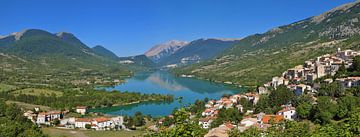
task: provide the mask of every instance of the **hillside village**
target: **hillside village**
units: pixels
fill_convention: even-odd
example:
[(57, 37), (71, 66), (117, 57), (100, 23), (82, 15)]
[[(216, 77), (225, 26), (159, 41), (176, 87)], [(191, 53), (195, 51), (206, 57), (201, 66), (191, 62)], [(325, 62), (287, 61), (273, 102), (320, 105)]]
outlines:
[[(271, 82), (264, 84), (264, 86), (259, 88), (261, 94), (267, 92), (266, 88), (271, 87), (275, 88), (280, 85), (284, 85), (295, 92), (295, 94), (299, 95), (303, 94), (305, 90), (311, 91), (312, 92), (316, 92), (318, 88), (317, 84), (313, 84), (315, 79), (321, 78), (327, 75), (334, 76), (339, 69), (342, 65), (348, 68), (352, 65), (352, 58), (359, 55), (359, 53), (355, 51), (351, 50), (345, 50), (343, 51), (339, 48), (336, 53), (337, 54), (332, 55), (328, 54), (321, 56), (311, 60), (305, 61), (304, 65), (300, 65), (283, 72), (282, 76), (278, 77), (273, 77)], [(340, 83), (345, 87), (348, 88), (359, 85), (359, 77), (349, 77), (347, 78), (340, 78), (335, 80)], [(332, 83), (334, 81), (331, 79), (325, 79), (324, 81), (328, 83)]]
[[(206, 110), (202, 113), (202, 117), (199, 121), (199, 124), (205, 129), (209, 129), (214, 119), (216, 119), (220, 109), (225, 108), (225, 109), (234, 108), (245, 114), (245, 116), (238, 125), (228, 122), (210, 130), (205, 136), (209, 137), (214, 136), (227, 136), (227, 132), (236, 128), (241, 132), (251, 127), (255, 127), (259, 129), (264, 130), (271, 126), (270, 120), (274, 124), (286, 120), (297, 120), (298, 116), (295, 108), (290, 102), (281, 106), (282, 109), (275, 114), (266, 114), (262, 112), (254, 114), (254, 107), (248, 110), (244, 110), (244, 107), (239, 103), (241, 99), (245, 99), (255, 106), (258, 102), (261, 94), (269, 94), (271, 88), (276, 89), (279, 85), (284, 85), (291, 91), (295, 93), (295, 95), (299, 96), (303, 94), (309, 94), (316, 100), (316, 96), (312, 96), (319, 90), (320, 86), (314, 83), (315, 80), (329, 75), (334, 76), (341, 66), (345, 66), (345, 68), (349, 68), (353, 62), (352, 58), (356, 56), (360, 55), (358, 52), (351, 50), (345, 50), (343, 51), (339, 48), (335, 54), (327, 54), (307, 61), (302, 65), (297, 66), (286, 71), (280, 77), (273, 77), (271, 81), (257, 88), (257, 92), (241, 94), (236, 94), (228, 97), (224, 97), (219, 100), (210, 100), (205, 106)], [(334, 81), (330, 78), (324, 79), (323, 82), (328, 83), (337, 82), (344, 88), (349, 88), (360, 85), (360, 77), (347, 77), (343, 78), (338, 78)]]

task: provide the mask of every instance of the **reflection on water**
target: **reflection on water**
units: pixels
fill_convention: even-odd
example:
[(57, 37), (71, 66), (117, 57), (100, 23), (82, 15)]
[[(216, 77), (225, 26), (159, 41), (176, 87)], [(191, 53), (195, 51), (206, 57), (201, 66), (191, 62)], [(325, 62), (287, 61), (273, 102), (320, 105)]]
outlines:
[[(114, 89), (122, 91), (137, 92), (148, 94), (154, 93), (161, 94), (172, 94), (175, 98), (181, 96), (183, 97), (183, 103), (186, 104), (193, 103), (198, 99), (210, 98), (211, 99), (218, 99), (224, 94), (232, 94), (244, 91), (244, 89), (240, 88), (233, 88), (225, 86), (226, 85), (212, 83), (207, 81), (199, 80), (192, 78), (186, 78), (176, 77), (169, 72), (161, 71), (151, 72), (138, 73), (133, 77), (126, 80), (126, 83), (113, 87), (107, 88), (107, 90), (112, 90)], [(91, 110), (91, 111), (102, 112), (107, 114), (120, 115), (132, 115), (136, 112), (139, 111), (146, 115), (149, 114), (153, 116), (161, 116), (170, 114), (173, 110), (173, 109), (181, 106), (182, 105), (175, 101), (170, 103), (149, 102), (124, 106), (118, 106)]]
[(146, 79), (149, 81), (153, 83), (154, 84), (156, 84), (161, 87), (165, 89), (175, 91), (186, 90), (186, 87), (183, 86), (178, 83), (177, 82), (173, 77), (172, 75), (161, 73), (153, 73)]

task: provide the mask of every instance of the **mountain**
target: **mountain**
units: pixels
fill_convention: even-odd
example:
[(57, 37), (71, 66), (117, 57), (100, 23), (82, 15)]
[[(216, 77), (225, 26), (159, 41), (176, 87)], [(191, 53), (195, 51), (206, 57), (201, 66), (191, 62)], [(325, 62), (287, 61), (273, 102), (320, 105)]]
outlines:
[(165, 43), (159, 44), (155, 46), (145, 53), (145, 55), (151, 59), (153, 61), (157, 63), (157, 62), (163, 58), (167, 57), (171, 55), (181, 48), (188, 45), (188, 42), (175, 40), (172, 40)]
[(180, 48), (170, 55), (164, 57), (157, 60), (157, 64), (161, 65), (161, 66), (177, 64), (175, 65), (179, 66), (191, 64), (210, 59), (218, 55), (225, 50), (231, 47), (239, 41), (238, 39), (217, 39), (213, 38), (211, 39), (201, 39), (195, 40), (184, 46)]
[(115, 60), (104, 57), (104, 52), (99, 52), (98, 48), (92, 49), (87, 46), (83, 43), (71, 33), (63, 32), (54, 34), (43, 30), (35, 29), (29, 29), (19, 32), (13, 33), (7, 36), (0, 38), (0, 55), (1, 57), (0, 68), (8, 70), (15, 70), (20, 69), (29, 73), (56, 73), (60, 71), (74, 71), (78, 72), (86, 70), (94, 70), (98, 71), (113, 70), (128, 70), (128, 66), (122, 65)]
[(100, 45), (96, 45), (98, 46), (93, 47), (92, 50), (94, 53), (100, 56), (111, 59), (117, 60), (119, 57), (115, 54), (109, 50)]
[[(15, 33), (1, 39), (0, 40), (0, 46), (2, 51), (28, 57), (40, 57), (40, 56), (52, 54), (68, 56), (74, 56), (93, 55), (90, 48), (85, 45), (79, 40), (74, 37), (71, 39), (67, 37), (59, 37), (59, 36), (42, 30), (34, 29), (30, 29)], [(63, 36), (65, 35), (60, 35)]]
[(219, 56), (209, 61), (173, 70), (179, 74), (191, 74), (204, 79), (220, 82), (230, 81), (239, 85), (251, 85), (255, 86), (271, 80), (271, 77), (279, 75), (287, 69), (303, 63), (305, 60), (312, 59), (323, 54), (335, 52), (337, 48), (358, 50), (360, 41), (360, 1), (355, 2), (343, 5), (317, 16), (308, 18), (291, 24), (274, 28), (262, 34), (257, 34), (249, 36), (241, 40), (234, 46), (223, 53)]

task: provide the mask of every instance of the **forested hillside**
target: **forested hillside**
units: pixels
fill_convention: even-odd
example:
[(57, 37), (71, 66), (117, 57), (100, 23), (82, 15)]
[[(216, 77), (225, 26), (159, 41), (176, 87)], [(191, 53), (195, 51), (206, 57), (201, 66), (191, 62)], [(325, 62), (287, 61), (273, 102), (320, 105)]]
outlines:
[(257, 85), (266, 82), (273, 76), (279, 75), (288, 68), (298, 65), (307, 60), (323, 54), (336, 52), (336, 48), (359, 50), (360, 18), (360, 4), (358, 1), (350, 4), (343, 5), (320, 15), (287, 25), (275, 28), (265, 33), (252, 35), (243, 39), (233, 47), (226, 51), (219, 57), (207, 62), (174, 70), (179, 74), (191, 74), (201, 78), (219, 82), (229, 81), (241, 85)]

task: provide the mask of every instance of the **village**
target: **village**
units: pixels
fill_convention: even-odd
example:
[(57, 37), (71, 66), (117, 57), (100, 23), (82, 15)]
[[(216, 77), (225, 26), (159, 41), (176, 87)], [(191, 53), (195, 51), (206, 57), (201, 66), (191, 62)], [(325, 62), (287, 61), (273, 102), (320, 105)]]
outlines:
[[(325, 76), (334, 76), (342, 65), (348, 68), (352, 65), (353, 57), (360, 55), (358, 52), (351, 50), (346, 50), (342, 51), (338, 48), (337, 52), (331, 55), (329, 54), (324, 55), (311, 60), (305, 61), (304, 65), (300, 65), (283, 72), (281, 76), (273, 77), (271, 81), (257, 88), (257, 92), (250, 92), (242, 94), (236, 94), (228, 97), (224, 97), (219, 100), (210, 100), (205, 106), (206, 110), (202, 113), (202, 117), (199, 121), (199, 125), (205, 129), (209, 129), (213, 121), (216, 119), (220, 109), (226, 108), (224, 109), (235, 108), (245, 115), (244, 117), (238, 125), (229, 122), (225, 123), (216, 128), (212, 128), (205, 136), (209, 137), (214, 136), (227, 136), (227, 132), (236, 128), (241, 132), (242, 132), (251, 127), (255, 127), (262, 130), (265, 130), (273, 124), (288, 120), (297, 120), (298, 116), (295, 108), (290, 104), (284, 104), (280, 107), (283, 108), (275, 114), (266, 114), (262, 112), (254, 114), (254, 108), (245, 111), (243, 105), (238, 102), (242, 99), (245, 99), (255, 105), (258, 103), (260, 95), (265, 94), (269, 94), (271, 88), (276, 89), (278, 86), (283, 85), (287, 87), (291, 91), (295, 93), (295, 95), (299, 96), (303, 94), (310, 94), (316, 101), (316, 97), (312, 95), (317, 92), (320, 87), (321, 86), (313, 82), (316, 80)], [(323, 82), (328, 83), (337, 82), (344, 88), (350, 88), (360, 85), (360, 77), (347, 77), (343, 78), (338, 78), (334, 81), (330, 78), (324, 79)]]
[[(249, 102), (254, 106), (258, 103), (260, 96), (270, 94), (270, 89), (275, 89), (280, 86), (284, 86), (298, 96), (303, 94), (314, 95), (318, 90), (320, 86), (316, 84), (315, 80), (328, 76), (333, 76), (343, 66), (348, 69), (352, 64), (352, 58), (359, 55), (359, 53), (351, 50), (344, 50), (338, 49), (335, 54), (327, 54), (304, 62), (304, 65), (300, 65), (283, 72), (281, 76), (273, 77), (272, 80), (262, 86), (257, 87), (256, 92), (249, 92), (225, 96), (218, 100), (209, 100), (205, 105), (205, 110), (201, 113), (201, 117), (198, 121), (198, 125), (205, 129), (209, 130), (205, 136), (226, 136), (228, 131), (235, 129), (237, 129), (242, 132), (251, 127), (255, 127), (259, 129), (264, 130), (272, 126), (272, 124), (281, 122), (287, 120), (293, 121), (298, 119), (296, 109), (291, 103), (283, 104), (280, 110), (275, 114), (267, 114), (263, 112), (255, 113), (254, 108), (247, 108), (246, 110), (240, 100), (245, 100)], [(126, 123), (123, 116), (106, 116), (82, 117), (88, 113), (88, 108), (85, 106), (77, 106), (73, 111), (81, 115), (80, 117), (68, 117), (69, 110), (62, 111), (58, 110), (45, 112), (37, 108), (27, 111), (23, 114), (34, 123), (40, 126), (54, 126), (58, 128), (71, 129), (96, 130), (128, 130), (123, 123)], [(226, 122), (215, 128), (211, 128), (212, 123), (218, 116), (220, 109), (235, 108), (244, 115), (243, 119), (237, 124)], [(360, 85), (360, 77), (346, 77), (344, 78), (337, 78), (335, 81), (329, 77), (321, 81), (327, 83), (337, 82), (344, 88), (349, 88)], [(148, 128), (154, 131), (158, 131), (157, 125), (153, 125)], [(160, 119), (159, 123), (162, 123), (164, 119)], [(194, 114), (189, 117), (193, 118)], [(315, 96), (312, 97), (316, 100)]]

